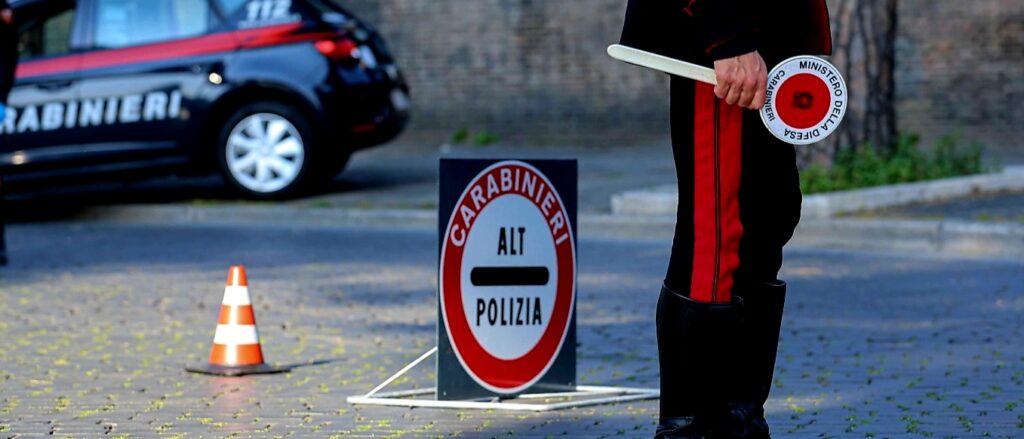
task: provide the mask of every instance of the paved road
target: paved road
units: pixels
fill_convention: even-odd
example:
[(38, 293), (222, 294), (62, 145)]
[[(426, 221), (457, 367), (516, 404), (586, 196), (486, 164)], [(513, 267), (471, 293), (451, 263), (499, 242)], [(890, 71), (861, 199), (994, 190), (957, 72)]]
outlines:
[[(486, 147), (462, 146), (444, 148), (402, 144), (370, 149), (355, 154), (346, 170), (329, 183), (321, 186), (286, 204), (294, 207), (369, 209), (419, 209), (436, 210), (437, 198), (438, 160), (442, 158), (574, 158), (579, 160), (579, 207), (581, 213), (610, 213), (610, 197), (617, 192), (675, 183), (675, 175), (669, 147), (665, 145), (652, 145), (617, 148), (558, 148), (491, 146)], [(187, 203), (205, 205), (262, 204), (239, 200), (218, 177), (196, 177), (182, 179), (171, 177), (136, 182), (83, 184), (51, 188), (32, 187), (10, 195), (10, 212), (13, 220), (61, 219), (69, 217), (84, 209), (108, 205), (157, 204)]]
[[(436, 238), (430, 231), (267, 227), (139, 226), (58, 224), (13, 225), (8, 233), (13, 264), (0, 270), (0, 436), (143, 437), (162, 436), (355, 437), (649, 437), (657, 414), (655, 401), (537, 414), (354, 407), (344, 397), (366, 391), (434, 344)], [(1024, 428), (1024, 263), (951, 260), (900, 255), (792, 250), (784, 271), (792, 286), (777, 379), (768, 415), (779, 437), (1020, 437)], [(580, 244), (578, 369), (581, 383), (655, 387), (658, 376), (651, 318), (668, 250), (665, 241), (586, 241)], [(299, 368), (285, 375), (229, 379), (190, 375), (181, 370), (184, 363), (204, 361), (209, 349), (227, 267), (235, 263), (247, 264), (266, 355), (270, 361), (289, 363), (330, 360), (327, 364)], [(400, 387), (430, 386), (432, 372), (417, 370)]]

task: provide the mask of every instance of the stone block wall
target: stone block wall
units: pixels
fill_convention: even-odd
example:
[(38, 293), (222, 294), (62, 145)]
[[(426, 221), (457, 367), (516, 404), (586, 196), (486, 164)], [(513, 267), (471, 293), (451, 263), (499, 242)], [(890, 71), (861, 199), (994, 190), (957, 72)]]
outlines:
[[(460, 128), (493, 132), (506, 142), (573, 144), (611, 146), (667, 139), (668, 82), (666, 76), (613, 61), (605, 55), (605, 47), (618, 39), (626, 0), (342, 0), (344, 5), (379, 28), (395, 53), (413, 89), (415, 111), (409, 139), (427, 142), (445, 142)], [(1024, 96), (1024, 2), (1017, 0), (900, 0), (897, 52), (897, 105), (900, 130), (920, 133), (928, 144), (943, 133), (959, 130), (964, 136), (994, 146), (1024, 146), (1024, 111), (1020, 103)]]

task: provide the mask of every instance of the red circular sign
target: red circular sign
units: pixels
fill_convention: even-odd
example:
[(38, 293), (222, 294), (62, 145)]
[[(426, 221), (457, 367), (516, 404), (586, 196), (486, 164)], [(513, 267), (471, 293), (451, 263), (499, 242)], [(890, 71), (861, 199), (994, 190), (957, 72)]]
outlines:
[[(486, 168), (474, 178), (457, 201), (443, 237), (439, 275), (441, 312), (444, 326), (456, 356), (467, 373), (481, 386), (496, 393), (509, 394), (521, 392), (540, 380), (554, 362), (565, 340), (574, 309), (576, 266), (574, 238), (568, 214), (559, 195), (549, 180), (533, 166), (519, 161), (502, 161)], [(474, 260), (480, 253), (481, 242), (492, 242), (473, 238), (490, 232), (482, 229), (494, 224), (516, 224), (516, 217), (531, 223), (531, 237), (535, 240), (525, 245), (529, 250), (545, 254), (541, 266), (529, 268), (546, 270), (544, 296), (546, 319), (528, 321), (529, 327), (514, 326), (480, 329), (481, 317), (478, 312), (473, 320), (464, 297), (476, 286), (467, 275), (467, 268), (482, 262)], [(542, 313), (535, 307), (529, 314), (539, 317)], [(515, 287), (518, 291), (541, 287)], [(500, 313), (504, 320), (506, 311), (503, 303)], [(518, 345), (515, 349), (506, 349), (505, 344)], [(481, 333), (487, 334), (487, 340), (478, 337)], [(544, 231), (536, 232), (536, 226), (542, 227)], [(532, 330), (534, 335), (523, 334)]]
[(793, 128), (802, 129), (807, 129), (819, 123), (827, 114), (831, 107), (832, 97), (828, 85), (818, 77), (807, 73), (801, 73), (793, 76), (786, 80), (780, 87), (776, 97), (776, 110), (781, 120)]
[(796, 145), (806, 145), (820, 141), (836, 132), (845, 114), (848, 100), (846, 85), (839, 70), (826, 60), (812, 56), (803, 55), (792, 57), (780, 63), (769, 72), (766, 90), (766, 103), (761, 109), (760, 114), (762, 121), (770, 133), (780, 140)]

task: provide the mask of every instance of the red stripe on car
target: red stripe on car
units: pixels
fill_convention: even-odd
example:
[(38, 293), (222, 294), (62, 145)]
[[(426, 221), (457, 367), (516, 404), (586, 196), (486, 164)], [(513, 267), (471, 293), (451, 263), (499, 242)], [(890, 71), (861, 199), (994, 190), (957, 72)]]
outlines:
[(22, 78), (70, 72), (70, 71), (95, 69), (140, 63), (227, 52), (243, 48), (253, 48), (315, 40), (338, 35), (337, 32), (295, 33), (303, 27), (301, 22), (251, 29), (217, 33), (186, 39), (125, 48), (102, 50), (81, 54), (21, 63), (17, 69), (17, 77)]

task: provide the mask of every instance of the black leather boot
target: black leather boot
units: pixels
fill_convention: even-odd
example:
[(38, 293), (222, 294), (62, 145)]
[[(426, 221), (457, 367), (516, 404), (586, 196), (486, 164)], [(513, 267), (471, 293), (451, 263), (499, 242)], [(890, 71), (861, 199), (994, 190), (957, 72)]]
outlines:
[(772, 385), (786, 292), (786, 283), (781, 280), (744, 289), (744, 320), (738, 346), (742, 360), (734, 369), (736, 379), (729, 383), (736, 385), (729, 390), (728, 410), (722, 417), (722, 423), (716, 427), (716, 438), (745, 439), (770, 439), (769, 429), (764, 414), (764, 405), (768, 398)]
[(659, 423), (655, 435), (655, 439), (702, 439), (710, 437), (711, 429), (716, 422), (713, 417), (718, 416), (724, 408), (725, 381), (732, 378), (723, 366), (736, 362), (724, 356), (735, 351), (730, 346), (734, 341), (742, 314), (742, 300), (737, 298), (730, 304), (706, 303), (698, 302), (663, 287), (657, 309), (657, 332), (661, 381), (661, 389)]

